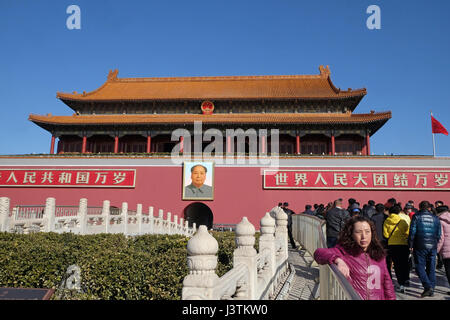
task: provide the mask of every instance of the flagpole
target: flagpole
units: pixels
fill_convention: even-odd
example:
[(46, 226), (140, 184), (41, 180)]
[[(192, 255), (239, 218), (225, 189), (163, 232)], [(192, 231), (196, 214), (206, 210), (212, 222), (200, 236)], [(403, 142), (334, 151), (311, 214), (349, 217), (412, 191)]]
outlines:
[[(433, 132), (433, 128), (432, 127), (432, 132), (433, 148), (433, 157), (435, 157), (435, 136)], [(432, 112), (430, 109), (430, 113), (432, 117)]]

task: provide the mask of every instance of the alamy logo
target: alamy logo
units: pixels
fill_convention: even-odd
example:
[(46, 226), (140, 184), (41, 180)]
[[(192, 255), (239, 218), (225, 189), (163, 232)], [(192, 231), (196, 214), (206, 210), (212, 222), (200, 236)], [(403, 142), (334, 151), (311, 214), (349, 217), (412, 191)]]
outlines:
[(71, 5), (67, 7), (66, 12), (66, 13), (71, 15), (66, 19), (66, 25), (69, 30), (80, 29), (81, 29), (81, 10), (79, 6), (77, 5)]
[(377, 29), (377, 30), (381, 29), (381, 10), (379, 6), (375, 5), (371, 5), (367, 8), (366, 12), (367, 14), (371, 14), (367, 19), (366, 21), (366, 25), (369, 30), (372, 30)]
[[(171, 155), (171, 159), (174, 164), (182, 164), (186, 159), (197, 158), (211, 158), (217, 164), (257, 164), (272, 167), (279, 167), (279, 129), (273, 129), (269, 130), (265, 129), (257, 129), (250, 128), (244, 131), (243, 129), (231, 129), (221, 130), (213, 128), (209, 128), (203, 132), (201, 121), (194, 121), (194, 136), (188, 129), (179, 128), (173, 131), (171, 137), (171, 141), (179, 141), (172, 150)], [(268, 140), (270, 136), (270, 157), (268, 154), (269, 147)], [(204, 142), (210, 142), (208, 145), (204, 146)]]
[(375, 265), (370, 265), (367, 271), (369, 275), (367, 282), (367, 287), (370, 289), (380, 289), (381, 287), (381, 271), (379, 267)]

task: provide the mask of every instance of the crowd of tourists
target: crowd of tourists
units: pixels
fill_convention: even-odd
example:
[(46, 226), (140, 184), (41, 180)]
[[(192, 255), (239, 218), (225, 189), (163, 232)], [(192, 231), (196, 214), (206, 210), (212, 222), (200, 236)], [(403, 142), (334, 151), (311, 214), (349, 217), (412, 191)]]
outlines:
[[(383, 204), (371, 200), (362, 206), (356, 199), (349, 199), (346, 208), (342, 199), (338, 199), (325, 205), (321, 204), (307, 205), (302, 213), (312, 215), (326, 220), (326, 232), (327, 248), (317, 249), (313, 256), (319, 264), (335, 264), (363, 299), (396, 299), (395, 292), (404, 293), (406, 288), (410, 286), (410, 273), (414, 269), (422, 283), (423, 289), (421, 297), (433, 297), (436, 284), (436, 277), (435, 270), (444, 267), (449, 284), (450, 282), (450, 216), (449, 207), (440, 200), (433, 203), (426, 201), (421, 201), (416, 209), (414, 201), (409, 201), (404, 205), (392, 197)], [(283, 209), (287, 211), (289, 218), (294, 212), (283, 205)], [(395, 274), (397, 282), (395, 286), (392, 277), (392, 269)], [(293, 241), (290, 234), (291, 246)]]

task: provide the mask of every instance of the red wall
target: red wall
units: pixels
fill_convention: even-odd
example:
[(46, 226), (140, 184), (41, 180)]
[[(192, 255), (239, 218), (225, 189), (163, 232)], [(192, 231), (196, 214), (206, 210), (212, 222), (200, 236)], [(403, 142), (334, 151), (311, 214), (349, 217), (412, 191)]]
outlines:
[[(437, 191), (385, 191), (341, 190), (262, 190), (262, 176), (258, 167), (221, 167), (215, 166), (215, 197), (213, 201), (201, 201), (212, 209), (214, 217), (214, 223), (238, 223), (245, 215), (259, 230), (259, 222), (264, 214), (280, 202), (289, 202), (290, 208), (297, 213), (303, 211), (305, 204), (326, 203), (342, 197), (346, 206), (348, 198), (352, 197), (358, 200), (362, 205), (369, 200), (385, 203), (387, 199), (393, 197), (404, 203), (409, 200), (414, 200), (417, 206), (421, 200), (450, 202), (449, 192)], [(128, 202), (129, 209), (135, 209), (137, 203), (143, 204), (143, 211), (147, 212), (149, 206), (154, 206), (156, 215), (159, 208), (182, 218), (184, 208), (194, 201), (182, 201), (182, 167), (166, 166), (136, 166), (136, 184), (134, 189), (95, 188), (11, 188), (0, 187), (0, 196), (11, 198), (11, 205), (37, 205), (44, 204), (47, 197), (55, 197), (57, 205), (78, 205), (80, 198), (88, 198), (88, 206), (101, 206), (103, 200), (110, 200), (113, 206), (121, 207), (121, 202)], [(124, 168), (129, 169), (134, 167), (113, 166), (114, 169)], [(50, 168), (58, 168), (57, 165)], [(94, 166), (90, 168), (100, 168)]]

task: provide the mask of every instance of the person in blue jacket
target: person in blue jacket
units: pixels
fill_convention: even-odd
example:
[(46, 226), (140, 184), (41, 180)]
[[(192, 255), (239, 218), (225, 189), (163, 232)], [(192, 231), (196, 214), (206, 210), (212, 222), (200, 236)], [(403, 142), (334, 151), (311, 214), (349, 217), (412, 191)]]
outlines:
[(431, 204), (427, 201), (422, 201), (419, 205), (419, 211), (413, 215), (410, 226), (408, 244), (410, 249), (413, 253), (416, 272), (422, 283), (424, 290), (421, 295), (422, 297), (433, 296), (436, 282), (435, 270), (436, 266), (436, 259), (437, 247), (441, 234), (441, 226), (439, 218), (431, 213)]

